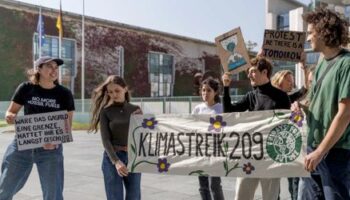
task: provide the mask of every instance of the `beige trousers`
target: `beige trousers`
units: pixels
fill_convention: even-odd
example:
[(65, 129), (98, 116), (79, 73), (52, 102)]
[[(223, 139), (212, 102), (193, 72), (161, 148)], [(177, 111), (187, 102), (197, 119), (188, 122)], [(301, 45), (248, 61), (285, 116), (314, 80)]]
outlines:
[(280, 184), (280, 178), (237, 178), (235, 192), (236, 192), (234, 200), (253, 200), (254, 198), (255, 192), (260, 181), (261, 184), (262, 190), (262, 199), (265, 200), (277, 200), (278, 196), (279, 196)]

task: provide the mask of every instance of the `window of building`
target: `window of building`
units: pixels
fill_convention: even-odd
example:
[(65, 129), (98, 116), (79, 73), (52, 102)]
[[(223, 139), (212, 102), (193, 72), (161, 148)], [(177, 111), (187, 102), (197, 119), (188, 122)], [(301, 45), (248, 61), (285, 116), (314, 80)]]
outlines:
[[(229, 93), (231, 94), (229, 95), (238, 95), (238, 88), (236, 88), (230, 87)], [(237, 73), (235, 75), (234, 73), (231, 77), (232, 81), (239, 81), (239, 75), (241, 74)]]
[(277, 18), (277, 30), (289, 30), (289, 13), (285, 13), (285, 14), (278, 15)]
[[(61, 66), (60, 72), (62, 73), (61, 76), (62, 81), (61, 84), (70, 89), (74, 94), (74, 80), (76, 76), (76, 41), (71, 39), (63, 38), (62, 41), (61, 59), (64, 60), (64, 65)], [(41, 52), (41, 56), (49, 56), (59, 58), (59, 38), (55, 36), (51, 36), (45, 35), (45, 39), (42, 46)], [(38, 37), (37, 33), (34, 33), (33, 42), (33, 49), (34, 53), (33, 57), (35, 61), (39, 56), (39, 46), (37, 37)]]
[(350, 22), (350, 5), (345, 6), (345, 7), (344, 11), (345, 9), (344, 15), (348, 22)]
[(320, 56), (320, 53), (314, 52), (307, 52), (306, 57), (306, 64), (317, 64)]
[(320, 56), (320, 53), (316, 52), (315, 52), (311, 49), (311, 45), (310, 42), (305, 42), (304, 48), (306, 53), (306, 64), (317, 64)]
[(272, 61), (273, 68), (272, 70), (272, 74), (276, 73), (277, 71), (284, 70), (289, 70), (293, 72), (294, 75), (295, 73), (295, 65), (296, 63), (294, 62), (278, 60), (274, 60), (276, 61)]
[(174, 64), (174, 57), (171, 55), (162, 53), (152, 52), (148, 54), (148, 61), (149, 79), (151, 86), (151, 95), (152, 97), (163, 96), (171, 96), (172, 94)]

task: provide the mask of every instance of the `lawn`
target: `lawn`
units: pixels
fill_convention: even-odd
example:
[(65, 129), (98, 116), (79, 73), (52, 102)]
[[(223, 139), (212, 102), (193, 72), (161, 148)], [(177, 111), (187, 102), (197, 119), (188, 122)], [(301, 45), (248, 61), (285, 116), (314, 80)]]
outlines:
[(8, 125), (7, 124), (4, 120), (0, 120), (0, 127), (4, 127)]
[(89, 123), (85, 123), (75, 122), (73, 121), (72, 129), (75, 130), (88, 130), (89, 126)]

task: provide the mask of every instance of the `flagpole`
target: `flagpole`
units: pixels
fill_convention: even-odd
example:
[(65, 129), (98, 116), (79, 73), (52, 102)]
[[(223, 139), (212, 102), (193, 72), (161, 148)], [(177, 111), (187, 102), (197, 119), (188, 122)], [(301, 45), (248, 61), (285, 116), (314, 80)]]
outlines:
[[(59, 44), (58, 49), (59, 57), (61, 60), (62, 56), (62, 38), (63, 36), (61, 34), (62, 30), (59, 30)], [(59, 84), (62, 84), (62, 74), (63, 70), (62, 67), (59, 67)], [(60, 21), (61, 19), (61, 25), (62, 23), (62, 18), (61, 13), (62, 11), (61, 0), (60, 1), (60, 14), (59, 14), (61, 18)], [(62, 24), (61, 27), (62, 29)]]
[(85, 112), (85, 0), (83, 0), (83, 7), (82, 24), (82, 53), (81, 76), (81, 92), (82, 108), (82, 112)]
[[(62, 42), (62, 40), (60, 36), (59, 38), (59, 47), (58, 45), (59, 56), (60, 60), (62, 57), (61, 52), (62, 46), (61, 48)], [(62, 84), (62, 67), (59, 67), (59, 84)]]
[(38, 53), (39, 57), (40, 58), (42, 54), (42, 30), (41, 32), (42, 26), (42, 15), (41, 4), (39, 7), (39, 19), (38, 21), (40, 22), (37, 22), (41, 24), (37, 25), (40, 27), (40, 31), (38, 33), (38, 42), (39, 48), (38, 46), (39, 55)]

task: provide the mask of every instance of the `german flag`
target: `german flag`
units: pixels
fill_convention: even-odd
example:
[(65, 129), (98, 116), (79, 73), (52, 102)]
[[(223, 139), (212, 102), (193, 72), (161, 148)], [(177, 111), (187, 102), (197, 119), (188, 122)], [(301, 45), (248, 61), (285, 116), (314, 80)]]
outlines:
[(58, 29), (60, 40), (63, 36), (63, 30), (62, 15), (62, 11), (61, 0), (60, 3), (60, 10), (57, 18), (56, 27)]

